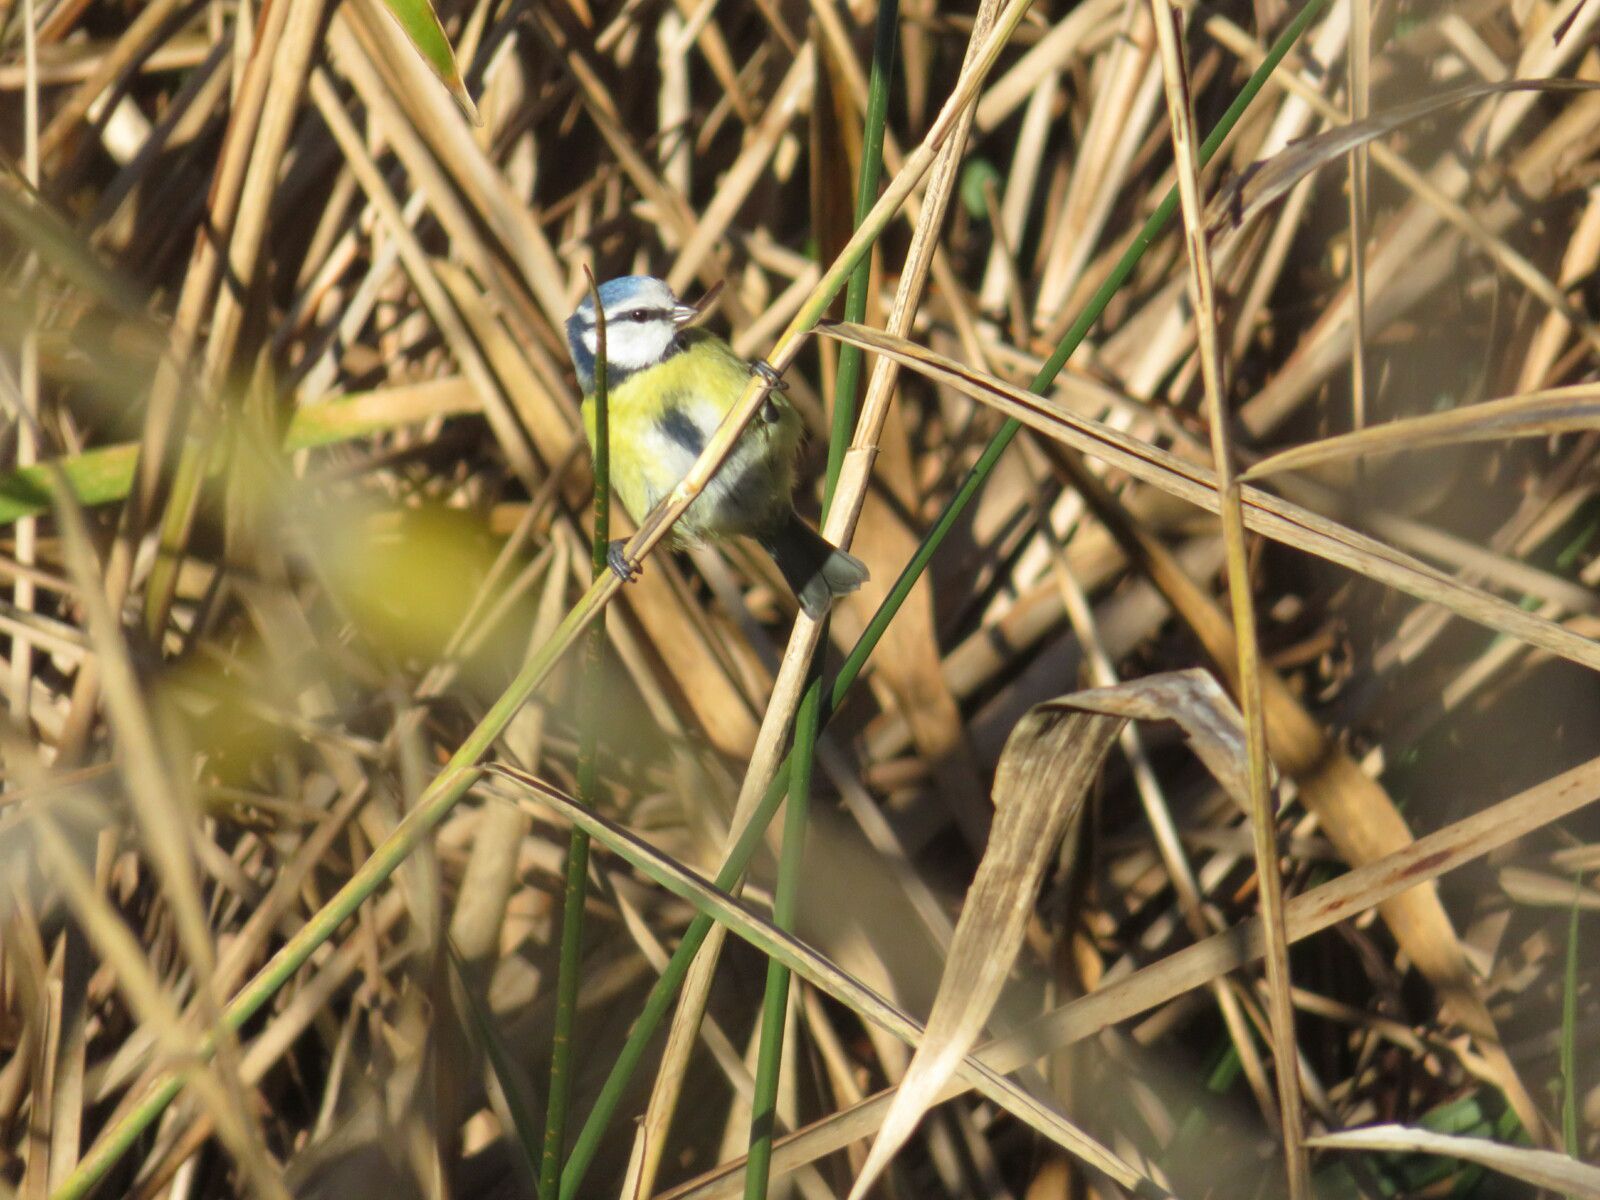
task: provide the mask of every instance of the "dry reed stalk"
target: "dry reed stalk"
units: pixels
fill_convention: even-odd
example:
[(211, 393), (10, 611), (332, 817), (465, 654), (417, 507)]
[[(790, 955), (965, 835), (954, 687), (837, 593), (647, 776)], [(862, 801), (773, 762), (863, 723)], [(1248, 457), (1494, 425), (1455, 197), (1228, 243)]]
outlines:
[(1277, 807), (1269, 760), (1256, 615), (1245, 538), (1242, 495), (1237, 480), (1219, 328), (1216, 292), (1201, 195), (1191, 82), (1183, 44), (1184, 20), (1167, 0), (1151, 0), (1161, 57), (1174, 155), (1185, 228), (1189, 282), (1219, 496), (1237, 666), (1232, 675), (1247, 729), (1250, 815), (1261, 900), (1261, 921), (1267, 933), (1268, 1012), (1290, 1200), (1310, 1195), (1309, 1161), (1304, 1146), (1305, 1133), (1283, 909), (1284, 898), (1277, 846)]

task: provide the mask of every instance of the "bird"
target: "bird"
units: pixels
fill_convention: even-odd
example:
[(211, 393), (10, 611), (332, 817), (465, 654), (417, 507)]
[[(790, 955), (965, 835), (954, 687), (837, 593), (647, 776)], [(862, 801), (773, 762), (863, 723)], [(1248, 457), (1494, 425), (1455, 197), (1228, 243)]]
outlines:
[[(772, 388), (728, 457), (674, 526), (673, 540), (679, 546), (738, 536), (753, 538), (771, 556), (806, 615), (819, 620), (837, 597), (854, 591), (869, 577), (860, 559), (832, 545), (795, 512), (795, 459), (802, 436), (802, 419), (781, 392), (785, 385), (768, 364), (747, 362), (719, 336), (695, 326), (710, 308), (708, 296), (699, 306), (682, 303), (666, 282), (653, 276), (635, 275), (609, 279), (596, 289), (606, 332), (605, 365), (611, 487), (637, 524), (681, 481), (756, 373)], [(582, 415), (591, 450), (595, 443), (595, 370), (597, 338), (594, 295), (586, 297), (565, 324), (569, 350), (583, 396)], [(620, 540), (611, 544), (610, 566), (627, 582), (638, 568), (624, 557)]]

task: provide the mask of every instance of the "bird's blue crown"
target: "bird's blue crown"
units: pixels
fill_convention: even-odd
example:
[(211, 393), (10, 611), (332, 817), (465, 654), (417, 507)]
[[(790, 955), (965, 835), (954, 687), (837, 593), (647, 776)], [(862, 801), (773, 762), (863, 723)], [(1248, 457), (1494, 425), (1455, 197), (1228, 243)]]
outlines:
[[(607, 280), (597, 288), (602, 311), (610, 316), (626, 309), (636, 301), (647, 301), (649, 307), (672, 307), (675, 302), (672, 292), (661, 279), (646, 275), (630, 275)], [(595, 325), (594, 297), (587, 293), (566, 324), (566, 333), (572, 359), (581, 386), (586, 393), (593, 389), (595, 356), (585, 338)], [(644, 363), (631, 364), (621, 361), (613, 341), (613, 353), (608, 364), (608, 379), (615, 385)]]

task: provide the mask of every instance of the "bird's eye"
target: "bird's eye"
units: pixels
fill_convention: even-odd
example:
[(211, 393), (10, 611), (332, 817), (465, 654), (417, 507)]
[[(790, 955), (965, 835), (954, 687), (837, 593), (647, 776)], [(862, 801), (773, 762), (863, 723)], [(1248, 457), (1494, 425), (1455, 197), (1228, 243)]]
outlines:
[(633, 321), (642, 323), (648, 320), (648, 311), (641, 309), (637, 309), (628, 314), (629, 319)]

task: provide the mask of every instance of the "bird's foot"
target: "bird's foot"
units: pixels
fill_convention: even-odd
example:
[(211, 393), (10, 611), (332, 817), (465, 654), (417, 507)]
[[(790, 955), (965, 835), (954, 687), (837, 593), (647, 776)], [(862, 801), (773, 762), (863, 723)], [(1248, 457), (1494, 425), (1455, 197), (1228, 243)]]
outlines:
[(771, 390), (787, 391), (789, 386), (776, 369), (764, 360), (757, 360), (751, 364), (752, 371), (763, 379)]
[(638, 561), (628, 557), (626, 553), (626, 540), (619, 539), (609, 542), (607, 550), (607, 564), (623, 583), (633, 582), (642, 572), (642, 568)]

